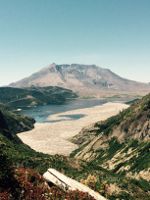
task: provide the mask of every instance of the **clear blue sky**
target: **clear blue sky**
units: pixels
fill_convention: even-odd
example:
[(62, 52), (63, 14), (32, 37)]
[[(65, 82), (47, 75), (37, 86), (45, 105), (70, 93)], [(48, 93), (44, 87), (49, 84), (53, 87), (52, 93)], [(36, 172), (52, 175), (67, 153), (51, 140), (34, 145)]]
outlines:
[(111, 70), (124, 77), (132, 79), (146, 82), (150, 81), (150, 0), (0, 0), (0, 86), (27, 76), (45, 66), (53, 62), (60, 64), (69, 63), (97, 64), (102, 67), (110, 68)]

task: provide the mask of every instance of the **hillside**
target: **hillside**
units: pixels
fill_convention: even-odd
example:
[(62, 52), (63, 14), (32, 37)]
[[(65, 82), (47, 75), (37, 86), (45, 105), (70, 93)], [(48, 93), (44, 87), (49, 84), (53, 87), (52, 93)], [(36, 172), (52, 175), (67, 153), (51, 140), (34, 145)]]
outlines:
[(0, 87), (0, 102), (3, 103), (4, 103), (9, 106), (18, 108), (29, 107), (40, 105), (55, 104), (60, 104), (64, 103), (68, 100), (74, 98), (78, 97), (77, 96), (75, 93), (70, 90), (59, 87), (54, 87), (50, 86), (48, 87), (38, 87), (22, 88), (24, 89), (19, 88), (5, 87)]
[(116, 137), (119, 141), (123, 141), (129, 138), (132, 139), (136, 139), (140, 141), (149, 141), (150, 139), (150, 94), (147, 95), (140, 100), (136, 100), (131, 106), (117, 115), (108, 119), (105, 121), (96, 122), (96, 123), (91, 125), (91, 128), (83, 128), (83, 129), (79, 135), (77, 135), (77, 139), (75, 136), (75, 141), (79, 142), (80, 137), (85, 136), (89, 136), (93, 134), (95, 136), (101, 136), (109, 138)]
[(62, 65), (58, 65), (54, 63), (36, 73), (32, 74), (31, 76), (19, 81), (15, 83), (11, 83), (10, 86), (15, 87), (22, 87), (20, 88), (27, 87), (36, 86), (40, 87), (51, 86), (59, 86), (70, 89), (82, 96), (96, 96), (100, 97), (105, 96), (111, 96), (116, 94), (141, 95), (145, 94), (150, 92), (150, 85), (148, 84), (138, 82), (129, 80), (121, 77), (111, 71), (111, 70), (99, 67), (95, 65), (90, 65), (74, 64), (68, 65), (66, 64)]
[[(79, 199), (89, 199), (94, 200), (83, 193), (66, 193), (55, 187), (49, 188), (45, 183), (41, 176), (48, 168), (52, 167), (81, 182), (87, 185), (109, 199), (112, 200), (116, 199), (121, 200), (138, 200), (140, 199), (149, 200), (150, 192), (149, 176), (150, 160), (150, 145), (148, 136), (150, 128), (146, 129), (146, 124), (149, 124), (149, 109), (150, 95), (146, 95), (142, 100), (138, 101), (118, 115), (103, 122), (99, 122), (91, 126), (90, 130), (85, 127), (78, 137), (74, 139), (80, 146), (80, 147), (77, 151), (73, 152), (70, 158), (63, 157), (58, 155), (52, 156), (36, 152), (21, 142), (15, 134), (18, 132), (32, 128), (35, 120), (13, 113), (7, 107), (1, 104), (0, 107), (0, 150), (0, 198), (16, 200), (17, 199), (38, 199), (47, 200), (52, 198), (59, 199), (61, 194), (62, 200), (66, 198), (74, 200)], [(117, 126), (124, 133), (126, 125), (128, 125), (128, 139), (126, 136), (115, 138), (115, 130)], [(143, 127), (142, 123), (147, 131), (143, 134), (134, 132), (134, 128), (136, 127), (137, 119), (139, 127)], [(53, 195), (49, 198), (48, 196), (42, 198), (43, 194), (47, 195), (50, 193)], [(23, 190), (24, 191), (23, 196), (19, 197)]]
[(60, 200), (66, 200), (64, 199), (72, 200), (81, 199), (94, 200), (94, 198), (83, 192), (75, 191), (65, 192), (59, 188), (52, 185), (50, 187), (45, 181), (41, 175), (50, 167), (54, 168), (73, 177), (73, 174), (77, 174), (78, 170), (78, 166), (76, 166), (75, 161), (59, 155), (53, 156), (48, 155), (36, 152), (21, 142), (21, 141), (16, 135), (16, 133), (27, 130), (33, 128), (34, 120), (30, 118), (19, 115), (14, 113), (7, 107), (1, 104), (0, 107), (0, 200), (33, 200), (31, 199), (39, 200), (53, 200), (51, 199)]
[[(87, 161), (89, 166), (100, 166), (103, 170), (105, 169), (108, 174), (111, 173), (118, 177), (119, 180), (117, 181), (112, 180), (111, 183), (115, 184), (120, 190), (125, 192), (127, 199), (141, 199), (138, 195), (138, 189), (135, 195), (134, 187), (131, 187), (131, 182), (147, 190), (147, 195), (150, 196), (150, 178), (150, 94), (140, 100), (136, 102), (127, 109), (123, 111), (119, 114), (104, 121), (93, 124), (89, 127), (82, 130), (79, 135), (75, 136), (73, 139), (74, 143), (78, 144), (81, 147), (73, 152), (71, 156), (77, 159)], [(99, 177), (102, 172), (94, 172), (95, 176)], [(127, 179), (126, 184), (126, 190), (124, 187), (124, 181)], [(143, 193), (142, 199), (148, 199)], [(118, 198), (119, 194), (114, 197)], [(109, 183), (111, 182), (106, 178)], [(125, 179), (120, 178), (121, 176)]]

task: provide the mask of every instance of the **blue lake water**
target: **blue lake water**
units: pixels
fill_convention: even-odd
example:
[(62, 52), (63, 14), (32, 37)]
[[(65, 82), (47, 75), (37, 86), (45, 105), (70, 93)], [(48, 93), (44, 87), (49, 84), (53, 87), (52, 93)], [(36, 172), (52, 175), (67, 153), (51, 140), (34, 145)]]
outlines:
[[(33, 107), (29, 109), (20, 111), (22, 112), (22, 113), (33, 118), (38, 122), (47, 122), (47, 120), (48, 116), (54, 114), (63, 112), (78, 109), (92, 107), (97, 105), (101, 105), (109, 101), (108, 99), (76, 99), (74, 100), (73, 100), (61, 105), (49, 105)], [(71, 119), (69, 120), (75, 120), (79, 118), (83, 117), (85, 116), (79, 115), (71, 115), (69, 116), (61, 116), (63, 117), (67, 117)], [(126, 100), (122, 99), (119, 99), (120, 102), (124, 102)], [(116, 102), (117, 101), (115, 98), (114, 100), (110, 100)]]

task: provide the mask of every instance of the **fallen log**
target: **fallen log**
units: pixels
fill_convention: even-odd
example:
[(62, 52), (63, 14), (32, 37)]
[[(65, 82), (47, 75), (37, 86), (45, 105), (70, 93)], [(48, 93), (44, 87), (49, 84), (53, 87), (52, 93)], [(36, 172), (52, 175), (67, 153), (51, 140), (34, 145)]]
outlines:
[(94, 191), (88, 187), (81, 183), (77, 181), (66, 176), (58, 171), (54, 169), (50, 168), (51, 169), (48, 169), (46, 173), (45, 172), (43, 176), (46, 181), (52, 183), (65, 191), (70, 190), (70, 191), (77, 190), (87, 193), (93, 197), (96, 199), (94, 200), (106, 200), (106, 198), (102, 196), (98, 193)]

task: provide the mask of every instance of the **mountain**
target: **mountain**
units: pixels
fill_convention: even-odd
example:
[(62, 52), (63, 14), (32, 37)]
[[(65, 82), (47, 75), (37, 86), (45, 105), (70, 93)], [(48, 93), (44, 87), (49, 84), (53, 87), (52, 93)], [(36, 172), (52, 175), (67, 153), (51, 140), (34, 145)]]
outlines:
[(117, 75), (110, 70), (93, 65), (72, 64), (70, 65), (65, 64), (63, 65), (58, 65), (54, 63), (34, 74), (15, 83), (10, 84), (11, 87), (27, 87), (36, 86), (40, 87), (51, 86), (59, 86), (70, 89), (79, 94), (83, 96), (108, 96), (118, 94), (138, 94), (140, 95), (148, 93), (150, 90), (150, 84), (142, 83), (125, 79)]
[(1, 103), (5, 103), (5, 105), (10, 106), (16, 108), (30, 107), (39, 105), (56, 104), (61, 104), (66, 102), (66, 101), (77, 97), (77, 95), (75, 93), (68, 89), (61, 88), (61, 87), (50, 86), (48, 87), (38, 87), (20, 88), (4, 87), (0, 87), (0, 101)]
[[(110, 190), (116, 187), (116, 194), (110, 194), (112, 195), (110, 199), (125, 199), (149, 199), (150, 193), (149, 194), (150, 188), (150, 94), (138, 100), (125, 110), (121, 112), (117, 115), (110, 118), (105, 121), (97, 122), (86, 128), (86, 127), (76, 136), (71, 140), (75, 143), (79, 145), (79, 148), (73, 152), (71, 156), (77, 159), (87, 162), (91, 170), (91, 174), (94, 174), (97, 178), (101, 177), (99, 181), (100, 183), (107, 182), (110, 187)], [(96, 166), (101, 167), (101, 171), (92, 171)], [(111, 175), (113, 180), (108, 179)], [(135, 190), (135, 185), (138, 186)], [(107, 170), (104, 173), (103, 170)]]

